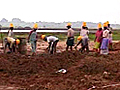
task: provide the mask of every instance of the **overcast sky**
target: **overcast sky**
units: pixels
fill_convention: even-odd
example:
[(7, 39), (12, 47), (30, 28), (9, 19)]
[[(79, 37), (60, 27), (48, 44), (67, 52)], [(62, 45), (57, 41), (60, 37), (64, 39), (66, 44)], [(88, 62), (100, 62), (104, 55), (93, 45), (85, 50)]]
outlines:
[(30, 22), (36, 22), (40, 21), (53, 22), (60, 22), (69, 21), (73, 22), (80, 21), (91, 22), (95, 22), (95, 23), (108, 21), (111, 23), (116, 23), (120, 24), (120, 0), (1, 0), (0, 3), (0, 12), (1, 10), (0, 17), (0, 21), (2, 18), (6, 18), (9, 22), (10, 20), (11, 22), (12, 18), (19, 18), (23, 21)]

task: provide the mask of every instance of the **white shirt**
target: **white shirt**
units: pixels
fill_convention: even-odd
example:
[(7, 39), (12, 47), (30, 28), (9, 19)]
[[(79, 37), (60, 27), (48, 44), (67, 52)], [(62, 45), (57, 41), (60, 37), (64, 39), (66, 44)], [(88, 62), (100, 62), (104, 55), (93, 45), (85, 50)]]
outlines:
[(68, 28), (68, 32), (67, 36), (70, 37), (74, 37), (74, 31), (71, 27), (69, 30)]
[(10, 29), (8, 35), (10, 38), (11, 34), (11, 30)]
[(108, 31), (107, 29), (103, 31), (103, 37), (108, 38), (109, 38), (109, 29)]
[(80, 34), (81, 37), (82, 35), (84, 39), (85, 36), (85, 38), (89, 38), (88, 37), (89, 30), (83, 29), (81, 29)]
[(13, 37), (13, 31), (9, 30), (8, 33), (8, 37)]
[(58, 40), (58, 38), (54, 36), (49, 36), (48, 38), (47, 36), (47, 40), (48, 44), (50, 42), (56, 42), (54, 41)]

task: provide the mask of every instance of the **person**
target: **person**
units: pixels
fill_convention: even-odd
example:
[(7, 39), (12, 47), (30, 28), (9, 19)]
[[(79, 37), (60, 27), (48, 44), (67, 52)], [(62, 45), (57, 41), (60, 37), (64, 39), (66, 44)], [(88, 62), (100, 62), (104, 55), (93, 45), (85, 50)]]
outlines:
[(14, 27), (12, 23), (10, 23), (10, 27), (8, 31), (8, 37), (10, 37), (14, 38), (14, 34), (13, 31)]
[(110, 21), (105, 22), (107, 23), (107, 27), (109, 31), (112, 31), (112, 28), (110, 23), (108, 22)]
[(98, 23), (98, 29), (95, 34), (95, 40), (94, 38), (95, 45), (93, 50), (98, 53), (100, 52), (100, 47), (102, 42), (102, 38), (103, 34), (102, 27), (101, 23)]
[(30, 41), (32, 50), (32, 55), (35, 55), (36, 53), (36, 45), (38, 37), (36, 30), (38, 29), (38, 24), (36, 22), (33, 27), (33, 30), (30, 31), (28, 38), (28, 44)]
[(5, 41), (4, 53), (6, 53), (7, 46), (7, 44), (10, 51), (8, 51), (8, 53), (15, 52), (15, 48), (16, 50), (19, 44), (20, 44), (20, 40), (19, 39), (15, 39), (10, 37), (6, 37), (8, 38), (5, 38), (4, 42)]
[(6, 51), (7, 45), (10, 51), (8, 52), (12, 53), (10, 52), (15, 52), (15, 45), (14, 44), (15, 40), (13, 31), (14, 27), (14, 26), (11, 22), (9, 26), (8, 34), (7, 38), (4, 38), (4, 44), (5, 42), (4, 47), (4, 53)]
[(67, 33), (67, 40), (66, 44), (67, 44), (66, 50), (67, 52), (70, 46), (70, 48), (71, 52), (72, 50), (73, 45), (74, 47), (74, 31), (71, 27), (71, 23), (67, 23), (67, 26), (66, 26), (68, 30)]
[(80, 32), (80, 36), (82, 36), (82, 47), (80, 51), (81, 51), (81, 53), (86, 49), (87, 52), (89, 52), (89, 48), (88, 44), (89, 38), (88, 39), (89, 32), (88, 28), (85, 21), (84, 23), (83, 21), (82, 27)]
[(103, 36), (102, 43), (100, 48), (101, 50), (100, 49), (100, 54), (102, 54), (107, 55), (109, 52), (108, 48), (109, 46), (109, 36), (108, 38), (109, 31), (107, 29), (107, 24), (106, 21), (103, 25), (104, 27)]
[[(75, 45), (75, 49), (77, 49), (77, 47), (80, 43), (82, 48), (82, 43), (81, 45), (82, 41), (83, 36), (82, 38), (82, 36), (78, 36), (77, 41), (78, 39), (78, 43)], [(80, 50), (80, 49), (79, 48), (79, 50)]]
[[(57, 53), (56, 52), (56, 48), (57, 44), (59, 41), (60, 40), (56, 37), (55, 36), (51, 36), (41, 35), (40, 38), (47, 42), (49, 43), (47, 44), (49, 44), (47, 48), (50, 53), (51, 54)], [(51, 49), (51, 47), (52, 47), (52, 48)]]
[(113, 40), (112, 35), (113, 33), (112, 28), (109, 23), (109, 21), (105, 22), (107, 23), (107, 25), (109, 32), (108, 36), (109, 40), (109, 50), (113, 50), (112, 43), (112, 38)]
[(109, 32), (106, 21), (103, 25), (104, 29), (103, 30), (103, 38), (108, 38), (109, 40)]

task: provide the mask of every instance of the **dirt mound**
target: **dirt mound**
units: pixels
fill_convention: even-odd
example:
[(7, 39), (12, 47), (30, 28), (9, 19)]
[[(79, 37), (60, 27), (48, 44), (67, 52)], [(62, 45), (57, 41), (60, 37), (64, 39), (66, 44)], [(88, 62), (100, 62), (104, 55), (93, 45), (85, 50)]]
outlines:
[[(7, 85), (19, 87), (29, 90), (46, 90), (44, 89), (53, 90), (74, 90), (76, 89), (81, 90), (85, 90), (94, 86), (96, 87), (96, 90), (98, 90), (98, 88), (101, 90), (103, 90), (103, 86), (108, 85), (119, 83), (120, 79), (119, 80), (120, 74), (120, 59), (119, 61), (120, 56), (120, 52), (118, 50), (118, 53), (114, 54), (104, 55), (100, 55), (93, 52), (90, 52), (88, 55), (79, 53), (78, 51), (74, 51), (72, 52), (63, 52), (58, 54), (52, 55), (44, 53), (43, 54), (39, 54), (35, 56), (31, 56), (16, 54), (0, 54), (0, 82), (1, 80), (0, 85)], [(63, 69), (62, 68), (67, 70), (67, 73), (64, 74), (60, 73), (56, 73), (59, 69)], [(112, 86), (104, 88), (104, 90), (107, 89), (111, 90), (113, 87)], [(119, 89), (120, 89), (119, 84), (118, 86), (114, 86), (114, 88)]]
[[(80, 55), (79, 57), (79, 52), (72, 52), (74, 53), (68, 52), (64, 52), (61, 54), (56, 54), (55, 56), (47, 54), (42, 54), (35, 56), (29, 56), (17, 54), (0, 54), (0, 62), (1, 60), (0, 67), (0, 76), (4, 78), (1, 78), (1, 80), (2, 82), (0, 84), (13, 84), (23, 86), (28, 86), (37, 82), (36, 81), (35, 79), (39, 79), (40, 80), (39, 83), (44, 84), (49, 81), (50, 81), (49, 78), (52, 74), (54, 77), (55, 72), (60, 69), (62, 68), (67, 69), (73, 65), (75, 64), (75, 63), (78, 59), (82, 59), (84, 56), (85, 55)], [(45, 82), (44, 80), (45, 78)]]
[(120, 50), (120, 41), (116, 43), (113, 43), (113, 46), (114, 50)]

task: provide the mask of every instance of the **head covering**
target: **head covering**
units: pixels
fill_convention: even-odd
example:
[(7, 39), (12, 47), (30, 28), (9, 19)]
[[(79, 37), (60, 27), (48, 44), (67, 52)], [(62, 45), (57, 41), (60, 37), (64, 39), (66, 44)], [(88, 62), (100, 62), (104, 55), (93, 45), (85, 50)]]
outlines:
[(12, 23), (10, 23), (9, 27), (14, 27)]
[(87, 25), (85, 21), (84, 23), (83, 21), (82, 26), (86, 27)]
[(16, 39), (16, 43), (17, 45), (21, 42), (20, 41), (19, 39)]
[(67, 23), (66, 27), (67, 26), (72, 26), (72, 24), (71, 23)]
[(45, 37), (45, 35), (41, 35), (41, 38), (44, 39)]
[(101, 23), (98, 23), (98, 28), (102, 28), (102, 27)]
[(35, 29), (37, 29), (38, 28), (38, 24), (36, 22), (33, 27)]
[(107, 24), (106, 21), (103, 25), (103, 27), (107, 27)]
[(108, 26), (109, 22), (109, 21), (106, 22)]
[(83, 37), (84, 36), (78, 36), (77, 40), (81, 40)]

